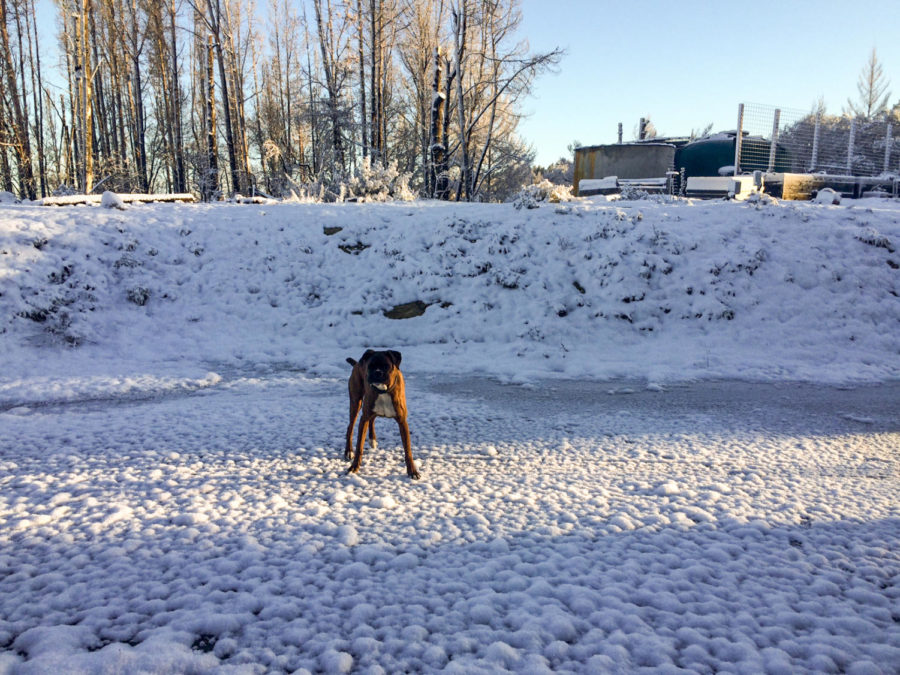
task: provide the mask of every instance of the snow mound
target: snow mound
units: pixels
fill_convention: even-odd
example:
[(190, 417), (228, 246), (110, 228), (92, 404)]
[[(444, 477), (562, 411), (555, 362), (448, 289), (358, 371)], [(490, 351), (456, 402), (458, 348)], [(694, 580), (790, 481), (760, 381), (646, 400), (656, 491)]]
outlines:
[(817, 192), (814, 201), (819, 204), (832, 205), (839, 205), (841, 202), (841, 195), (832, 188), (823, 188)]
[(104, 191), (101, 196), (100, 204), (102, 208), (124, 210), (127, 208), (123, 199), (116, 193), (109, 191)]

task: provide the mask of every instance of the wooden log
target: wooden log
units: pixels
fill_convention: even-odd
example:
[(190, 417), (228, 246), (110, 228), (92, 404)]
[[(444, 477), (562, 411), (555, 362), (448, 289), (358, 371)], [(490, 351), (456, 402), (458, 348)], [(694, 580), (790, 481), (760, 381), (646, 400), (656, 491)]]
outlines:
[[(138, 202), (192, 202), (196, 200), (191, 193), (167, 193), (165, 194), (118, 194), (119, 198), (125, 203)], [(103, 195), (69, 195), (71, 196), (47, 197), (38, 201), (37, 205), (52, 206), (61, 206), (85, 204), (100, 204)]]

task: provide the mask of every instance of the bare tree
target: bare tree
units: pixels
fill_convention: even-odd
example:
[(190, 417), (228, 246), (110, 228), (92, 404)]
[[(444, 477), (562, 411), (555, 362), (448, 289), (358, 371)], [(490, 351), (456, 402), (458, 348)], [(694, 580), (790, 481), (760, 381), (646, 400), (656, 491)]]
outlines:
[[(536, 75), (558, 63), (564, 51), (558, 48), (545, 53), (529, 54), (525, 42), (510, 44), (521, 19), (517, 0), (457, 0), (451, 12), (453, 21), (454, 65), (456, 72), (456, 108), (458, 119), (458, 139), (460, 178), (456, 199), (476, 200), (483, 178), (483, 172), (500, 118), (515, 115), (513, 105), (530, 90), (531, 83)], [(470, 24), (476, 30), (469, 32)]]
[(362, 7), (362, 0), (357, 0), (356, 5), (356, 17), (359, 73), (360, 101), (360, 121), (361, 145), (362, 156), (365, 160), (369, 153), (369, 139), (367, 131), (368, 127), (367, 122), (366, 89), (365, 46), (364, 15)]
[[(11, 140), (15, 152), (19, 182), (19, 193), (22, 198), (35, 199), (36, 195), (28, 120), (27, 99), (24, 82), (19, 81), (13, 56), (15, 52), (22, 56), (21, 45), (21, 32), (18, 33), (19, 47), (14, 53), (7, 26), (9, 18), (7, 0), (0, 0), (0, 49), (3, 53), (2, 62), (3, 76), (0, 80), (5, 82), (5, 91), (2, 92), (3, 102), (8, 111), (5, 120), (10, 131), (7, 135)], [(20, 27), (19, 7), (14, 5), (16, 25)]]
[(444, 63), (441, 53), (441, 36), (445, 0), (418, 1), (406, 0), (401, 20), (403, 28), (398, 37), (396, 52), (403, 76), (399, 78), (401, 103), (398, 115), (401, 123), (394, 135), (394, 156), (399, 158), (406, 171), (419, 171), (425, 195), (433, 196), (435, 187), (435, 164), (441, 162), (440, 149), (440, 136), (443, 123), (444, 105), (443, 81)]
[(346, 169), (346, 158), (344, 148), (344, 126), (345, 114), (343, 110), (344, 89), (349, 70), (345, 61), (348, 46), (346, 32), (348, 23), (346, 15), (342, 17), (335, 12), (330, 0), (313, 0), (316, 19), (317, 33), (322, 61), (321, 61), (325, 82), (325, 89), (328, 96), (327, 107), (331, 130), (332, 173), (344, 173)]
[(227, 62), (228, 34), (232, 28), (228, 22), (229, 18), (224, 11), (221, 0), (191, 0), (191, 4), (199, 16), (203, 18), (211, 37), (218, 71), (224, 121), (225, 141), (228, 155), (229, 169), (232, 191), (244, 192), (243, 173), (240, 168), (239, 149), (237, 144), (241, 139), (235, 132), (234, 118), (236, 114), (234, 102), (234, 72)]
[(34, 0), (27, 0), (25, 8), (25, 17), (28, 47), (29, 63), (29, 69), (31, 73), (31, 85), (35, 117), (33, 121), (33, 127), (36, 146), (41, 198), (45, 197), (47, 193), (47, 178), (45, 154), (44, 129), (43, 80), (42, 75), (39, 44)]

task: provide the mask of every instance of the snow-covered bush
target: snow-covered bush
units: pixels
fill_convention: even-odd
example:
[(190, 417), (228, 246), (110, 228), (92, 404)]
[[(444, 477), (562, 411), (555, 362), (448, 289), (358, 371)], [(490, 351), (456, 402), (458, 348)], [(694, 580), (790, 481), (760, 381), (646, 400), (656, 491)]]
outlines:
[(556, 185), (547, 180), (542, 181), (525, 187), (515, 196), (512, 202), (516, 209), (526, 208), (529, 209), (537, 208), (543, 203), (558, 203), (573, 200), (571, 190), (568, 186)]
[(621, 190), (620, 199), (628, 201), (647, 200), (651, 198), (650, 192), (629, 184), (625, 184)]
[(302, 184), (285, 177), (284, 196), (291, 201), (314, 203), (322, 202), (331, 203), (348, 201), (367, 202), (381, 202), (394, 200), (411, 201), (416, 200), (416, 194), (408, 187), (412, 174), (399, 172), (395, 161), (386, 166), (379, 162), (366, 158), (355, 176), (348, 178), (342, 175), (335, 176), (328, 180), (313, 180)]
[(410, 174), (402, 173), (398, 170), (396, 162), (392, 162), (386, 166), (377, 160), (373, 162), (370, 157), (366, 157), (358, 172), (346, 184), (348, 198), (354, 198), (358, 201), (367, 202), (380, 202), (392, 200), (411, 201), (415, 199), (415, 195), (409, 187)]
[(81, 194), (78, 190), (63, 183), (56, 188), (52, 193), (52, 196), (58, 197), (59, 196), (71, 196)]
[(753, 205), (758, 209), (765, 205), (776, 205), (779, 203), (777, 199), (766, 193), (759, 190), (753, 190), (746, 198), (746, 203)]
[(127, 300), (138, 306), (142, 306), (146, 305), (150, 297), (151, 293), (148, 288), (141, 286), (137, 286), (127, 290), (126, 295)]
[(72, 263), (65, 263), (61, 267), (51, 270), (46, 276), (46, 282), (36, 286), (23, 286), (18, 292), (16, 317), (33, 322), (46, 335), (73, 346), (90, 340), (92, 333), (89, 317), (96, 307), (95, 287), (87, 277), (85, 270)]

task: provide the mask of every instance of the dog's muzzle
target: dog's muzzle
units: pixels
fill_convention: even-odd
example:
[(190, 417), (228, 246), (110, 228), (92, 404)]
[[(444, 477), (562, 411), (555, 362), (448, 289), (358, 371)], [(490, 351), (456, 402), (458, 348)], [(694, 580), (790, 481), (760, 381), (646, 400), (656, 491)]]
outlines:
[(388, 391), (388, 385), (383, 383), (373, 383), (371, 386), (378, 391), (383, 393)]

